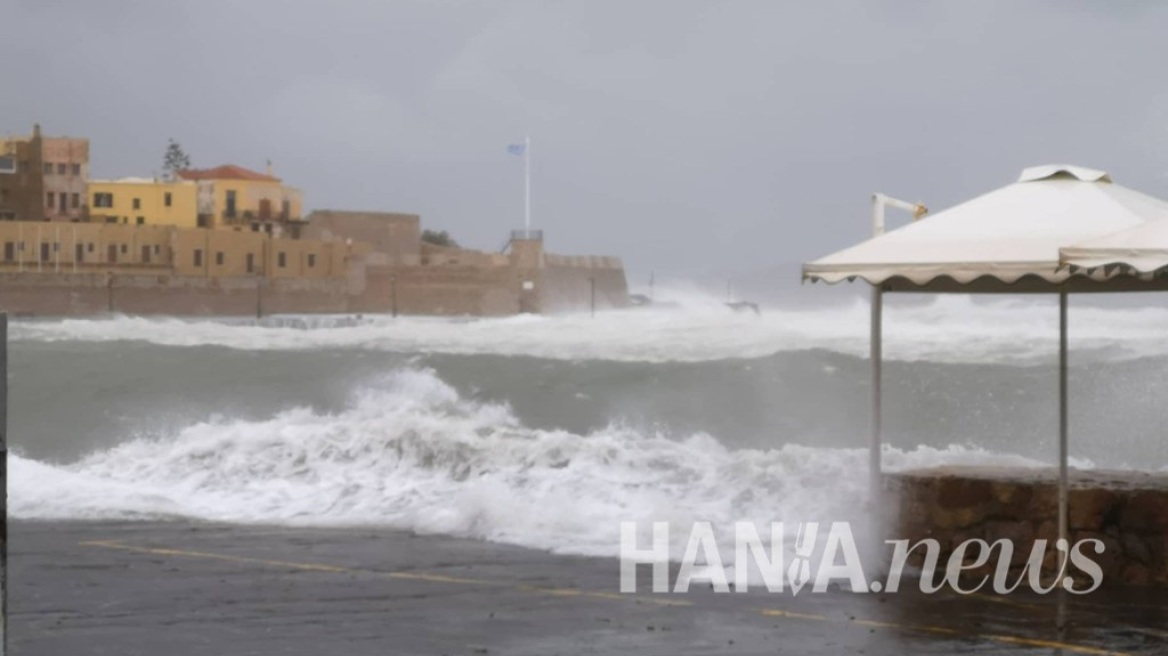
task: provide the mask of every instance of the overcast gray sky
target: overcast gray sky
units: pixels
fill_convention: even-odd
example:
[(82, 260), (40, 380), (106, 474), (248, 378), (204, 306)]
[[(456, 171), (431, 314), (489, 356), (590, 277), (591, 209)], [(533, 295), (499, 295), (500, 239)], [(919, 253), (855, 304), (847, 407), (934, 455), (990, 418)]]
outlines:
[(533, 140), (533, 220), (555, 252), (621, 255), (632, 272), (705, 276), (764, 269), (820, 256), (865, 236), (869, 193), (879, 190), (940, 209), (1010, 181), (1027, 165), (1065, 161), (1106, 169), (1121, 183), (1168, 198), (1168, 2), (693, 2), (644, 0), (548, 2), (202, 0), (182, 3), (157, 0), (0, 0), (0, 130), (19, 135), (39, 121), (47, 133), (89, 137), (95, 177), (142, 176), (158, 169), (168, 137), (180, 141), (200, 168), (231, 162), (261, 170), (268, 158), (286, 182), (304, 189), (307, 207), (420, 212), (427, 227), (448, 230), (466, 246), (497, 250), (511, 228), (522, 225), (522, 162), (504, 150), (528, 132)]

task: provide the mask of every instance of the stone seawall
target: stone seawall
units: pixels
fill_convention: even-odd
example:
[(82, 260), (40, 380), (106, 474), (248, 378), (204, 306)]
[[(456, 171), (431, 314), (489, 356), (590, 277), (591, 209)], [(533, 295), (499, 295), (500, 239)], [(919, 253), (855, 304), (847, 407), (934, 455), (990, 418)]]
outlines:
[(540, 311), (545, 313), (589, 311), (592, 306), (594, 290), (596, 310), (627, 307), (629, 299), (626, 277), (619, 259), (610, 257), (560, 256), (548, 254), (546, 258), (544, 268), (539, 271), (539, 297)]
[(627, 306), (628, 294), (624, 272), (616, 258), (547, 256), (546, 264), (540, 256), (528, 263), (502, 255), (449, 249), (429, 255), (439, 263), (375, 265), (365, 261), (352, 262), (346, 276), (322, 278), (281, 277), (262, 279), (255, 277), (216, 277), (177, 275), (164, 267), (142, 266), (126, 272), (95, 271), (76, 273), (0, 272), (0, 310), (27, 316), (82, 316), (109, 313), (185, 316), (239, 316), (282, 313), (393, 313), (408, 315), (504, 316), (527, 312), (538, 313), (589, 311), (594, 293), (597, 310)]
[(106, 313), (183, 316), (242, 316), (279, 313), (339, 313), (348, 311), (349, 286), (347, 279), (299, 279), (211, 278), (152, 273), (110, 275), (103, 273), (6, 273), (0, 275), (0, 309), (15, 315), (34, 316), (82, 316)]
[[(884, 483), (889, 502), (898, 510), (890, 536), (915, 542), (929, 537), (938, 540), (943, 565), (957, 544), (976, 537), (991, 542), (1006, 537), (1016, 545), (1011, 569), (1017, 572), (1024, 566), (1034, 540), (1045, 539), (1050, 546), (1058, 538), (1057, 517), (1058, 499), (1057, 472), (1053, 469), (946, 467), (885, 475)], [(1088, 538), (1102, 540), (1104, 553), (1091, 556), (1103, 569), (1104, 583), (1115, 583), (1168, 585), (1168, 475), (1123, 472), (1071, 470), (1068, 508), (1071, 543)], [(1053, 547), (1048, 551), (1047, 566), (1053, 564)], [(916, 566), (921, 563), (920, 553), (914, 553)]]
[(352, 311), (388, 313), (395, 312), (405, 315), (449, 315), (502, 316), (515, 314), (521, 311), (519, 296), (521, 283), (518, 271), (513, 267), (443, 266), (367, 267), (363, 291), (353, 299)]

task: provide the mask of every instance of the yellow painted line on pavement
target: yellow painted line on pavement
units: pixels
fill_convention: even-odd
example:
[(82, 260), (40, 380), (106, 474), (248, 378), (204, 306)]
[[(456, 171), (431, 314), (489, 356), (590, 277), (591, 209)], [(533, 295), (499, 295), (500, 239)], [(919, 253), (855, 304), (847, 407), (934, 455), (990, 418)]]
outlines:
[(759, 612), (765, 616), (772, 616), (815, 621), (826, 621), (829, 619), (825, 616), (816, 614), (806, 614), (780, 610), (774, 609), (765, 609)]
[(375, 570), (345, 570), (356, 572), (368, 573), (381, 575), (396, 579), (413, 580), (441, 583), (457, 584), (480, 585), (499, 585), (498, 583), (481, 579), (467, 578), (417, 572), (379, 572)]
[(994, 641), (1024, 646), (1062, 650), (1074, 653), (1098, 656), (1129, 656), (1128, 654), (1104, 649), (1053, 641), (992, 634), (987, 634), (983, 636)]
[(518, 589), (529, 592), (552, 596), (569, 597), (583, 597), (619, 601), (632, 601), (641, 602), (664, 606), (692, 606), (693, 602), (686, 600), (655, 596), (639, 596), (628, 594), (583, 590), (578, 588), (554, 588), (524, 585), (519, 585)]
[[(387, 572), (316, 563), (268, 559), (211, 552), (157, 547), (136, 546), (113, 540), (81, 541), (81, 546), (118, 550), (152, 555), (191, 558), (257, 565), (313, 572), (364, 574), (399, 579), (448, 584), (501, 586), (536, 594), (563, 597), (581, 597), (614, 601), (633, 601), (665, 606), (693, 606), (692, 601), (662, 596), (643, 596), (584, 590), (577, 588), (547, 587), (410, 571)], [(770, 608), (758, 610), (761, 615), (808, 621), (844, 623), (873, 628), (883, 628), (957, 636), (962, 636), (1021, 646), (1062, 650), (1066, 652), (1091, 656), (1129, 656), (1121, 652), (1062, 642), (1006, 635), (965, 632), (945, 627), (905, 624), (858, 619), (839, 619), (817, 614), (801, 613)]]
[(554, 588), (512, 584), (507, 582), (445, 575), (414, 571), (394, 571), (388, 572), (331, 565), (240, 556), (211, 552), (158, 547), (135, 546), (112, 540), (81, 541), (80, 546), (103, 548), (152, 555), (190, 558), (259, 565), (303, 571), (362, 574), (405, 580), (411, 580), (446, 584), (475, 585), (511, 587), (522, 591), (552, 596), (566, 596), (627, 601), (641, 601), (656, 605), (675, 606), (689, 606), (693, 604), (689, 600), (648, 597), (571, 588)]
[(140, 547), (129, 545), (114, 541), (87, 541), (78, 543), (82, 546), (98, 547), (154, 555), (197, 558), (239, 563), (256, 564), (306, 571), (317, 571), (333, 573), (342, 573), (353, 571), (344, 567), (322, 564), (274, 560), (207, 552), (151, 547)]

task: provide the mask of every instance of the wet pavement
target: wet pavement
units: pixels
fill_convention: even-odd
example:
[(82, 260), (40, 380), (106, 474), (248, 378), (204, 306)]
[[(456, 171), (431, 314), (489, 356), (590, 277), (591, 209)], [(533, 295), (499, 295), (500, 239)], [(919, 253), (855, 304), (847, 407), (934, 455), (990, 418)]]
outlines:
[[(682, 654), (1168, 654), (1168, 590), (1132, 588), (1104, 589), (1082, 597), (1067, 596), (1066, 629), (1055, 629), (1057, 595), (1015, 594), (1007, 596), (922, 595), (906, 582), (897, 594), (856, 594), (840, 591), (822, 594), (716, 593), (698, 585), (688, 594), (620, 594), (617, 560), (566, 556), (477, 541), (383, 530), (251, 527), (177, 522), (13, 522), (10, 526), (9, 641), (12, 654), (226, 655), (267, 654), (425, 655)], [(642, 590), (649, 590), (649, 567), (642, 567)]]

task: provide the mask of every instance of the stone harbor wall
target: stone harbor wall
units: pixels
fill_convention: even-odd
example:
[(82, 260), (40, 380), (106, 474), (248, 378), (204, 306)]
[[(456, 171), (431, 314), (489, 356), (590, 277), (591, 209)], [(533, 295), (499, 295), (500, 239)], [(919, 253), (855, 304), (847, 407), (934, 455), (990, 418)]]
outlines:
[[(975, 537), (991, 542), (1004, 538), (1014, 541), (1015, 550), (1011, 563), (1011, 581), (1025, 566), (1035, 539), (1048, 540), (1046, 567), (1055, 566), (1054, 542), (1058, 536), (1058, 502), (1057, 469), (966, 467), (945, 467), (885, 475), (884, 484), (890, 506), (898, 510), (889, 530), (889, 539), (909, 539), (914, 543), (925, 538), (935, 538), (940, 546), (942, 568), (956, 545)], [(1103, 569), (1103, 585), (1117, 583), (1168, 586), (1168, 475), (1127, 472), (1071, 470), (1068, 508), (1071, 543), (1092, 537), (1103, 542), (1104, 552), (1083, 551)], [(910, 564), (918, 567), (923, 561), (923, 548), (911, 553)], [(979, 577), (992, 571), (996, 555), (986, 569), (971, 572)], [(967, 553), (967, 563), (975, 554)]]
[(88, 316), (110, 313), (142, 315), (193, 316), (249, 316), (278, 313), (342, 313), (349, 310), (350, 281), (343, 278), (278, 278), (266, 280), (255, 278), (213, 278), (164, 274), (50, 273), (27, 273), (0, 273), (0, 310), (19, 316)]

